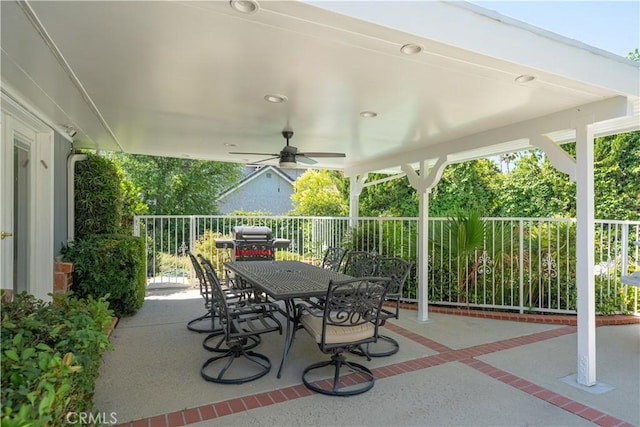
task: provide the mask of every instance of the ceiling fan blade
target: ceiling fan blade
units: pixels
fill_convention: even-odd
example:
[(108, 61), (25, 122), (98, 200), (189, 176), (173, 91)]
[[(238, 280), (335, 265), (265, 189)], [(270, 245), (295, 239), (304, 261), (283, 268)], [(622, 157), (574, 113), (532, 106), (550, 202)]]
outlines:
[(257, 164), (261, 164), (261, 163), (276, 159), (280, 158), (278, 157), (280, 156), (274, 156), (276, 157), (271, 157), (264, 159), (253, 162), (247, 163), (248, 164), (256, 165)]
[(300, 162), (305, 164), (312, 165), (317, 163), (317, 161), (299, 153), (296, 156), (296, 160)]
[(338, 158), (341, 157), (345, 157), (345, 153), (341, 153), (321, 152), (306, 152), (304, 153), (297, 153), (298, 156), (314, 157), (323, 158), (327, 158), (334, 157)]
[(252, 155), (271, 156), (279, 156), (278, 154), (270, 153), (263, 153), (245, 152), (229, 152), (229, 154), (248, 155)]

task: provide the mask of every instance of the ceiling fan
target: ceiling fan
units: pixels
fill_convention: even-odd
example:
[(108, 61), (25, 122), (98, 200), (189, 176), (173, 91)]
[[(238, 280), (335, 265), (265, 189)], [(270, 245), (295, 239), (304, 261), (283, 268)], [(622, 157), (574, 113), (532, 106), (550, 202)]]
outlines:
[(271, 156), (271, 157), (252, 163), (260, 163), (275, 159), (279, 159), (279, 168), (295, 168), (298, 162), (310, 165), (317, 163), (318, 162), (310, 157), (320, 158), (345, 157), (345, 153), (317, 152), (310, 152), (302, 153), (297, 151), (297, 147), (289, 145), (289, 141), (292, 137), (294, 133), (291, 129), (286, 129), (281, 132), (286, 141), (286, 145), (278, 154), (262, 153), (232, 152), (228, 154), (258, 155)]

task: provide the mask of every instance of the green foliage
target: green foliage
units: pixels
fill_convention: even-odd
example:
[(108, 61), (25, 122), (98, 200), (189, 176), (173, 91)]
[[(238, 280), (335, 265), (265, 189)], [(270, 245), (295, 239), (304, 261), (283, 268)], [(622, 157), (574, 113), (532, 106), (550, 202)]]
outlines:
[(600, 218), (624, 220), (640, 220), (640, 132), (632, 132), (630, 133), (597, 139), (594, 149), (595, 164), (594, 169), (595, 193), (595, 218)]
[(541, 152), (537, 150), (522, 154), (516, 162), (516, 168), (504, 177), (504, 181), (500, 195), (500, 206), (497, 212), (499, 216), (508, 217), (551, 217), (566, 216), (571, 214), (575, 215), (575, 183), (569, 181), (567, 176), (556, 170)]
[(138, 215), (145, 215), (148, 211), (148, 205), (144, 202), (140, 196), (141, 192), (140, 188), (135, 186), (132, 182), (125, 178), (123, 171), (119, 168), (118, 173), (121, 179), (120, 184), (123, 207), (122, 208), (122, 219), (121, 217), (122, 234), (130, 234), (133, 226), (133, 218)]
[(429, 203), (429, 215), (436, 217), (449, 217), (463, 210), (475, 210), (485, 212), (488, 216), (493, 215), (499, 205), (502, 177), (497, 166), (493, 161), (486, 159), (480, 159), (458, 164), (449, 165), (444, 169), (441, 180), (432, 190)]
[(115, 235), (93, 235), (85, 238), (67, 246), (63, 250), (64, 261), (74, 262), (73, 290), (81, 298), (92, 296), (95, 298), (106, 297), (116, 316), (120, 317), (132, 314), (143, 305), (146, 281), (145, 267), (145, 252), (144, 241), (138, 237)]
[(120, 181), (117, 169), (113, 163), (104, 157), (88, 153), (87, 159), (76, 164), (75, 177), (75, 232), (76, 238), (81, 238), (87, 235), (116, 233), (120, 230), (122, 207)]
[(295, 181), (294, 186), (295, 190), (291, 197), (294, 204), (293, 215), (318, 216), (343, 216), (347, 214), (348, 210), (348, 200), (345, 200), (339, 188), (341, 184), (338, 176), (330, 171), (326, 170), (308, 170)]
[(114, 153), (109, 156), (122, 168), (125, 177), (133, 183), (135, 187), (142, 189), (145, 201), (149, 206), (149, 214), (156, 215), (193, 215), (214, 214), (218, 213), (215, 201), (220, 194), (241, 179), (242, 169), (239, 164), (232, 163), (138, 155), (118, 154)]
[(15, 297), (13, 302), (2, 303), (1, 345), (2, 358), (1, 365), (1, 377), (2, 425), (31, 426), (64, 425), (67, 412), (88, 412), (92, 410), (94, 386), (103, 352), (111, 348), (106, 334), (112, 315), (104, 298), (96, 300), (90, 297), (86, 300), (71, 298), (67, 295), (54, 295), (54, 303), (46, 303), (24, 293)]
[[(575, 203), (576, 191), (575, 183), (570, 181), (566, 175), (556, 170), (540, 151), (522, 152), (513, 171), (505, 176), (504, 181), (499, 197), (499, 207), (497, 215), (507, 217), (575, 217), (576, 213)], [(640, 219), (640, 131), (595, 139), (594, 148), (594, 191), (595, 217), (604, 219), (635, 220)], [(562, 148), (575, 157), (575, 143), (564, 144)]]
[[(434, 230), (432, 242), (443, 247), (441, 252), (449, 255), (456, 266), (456, 273), (460, 290), (463, 291), (467, 290), (470, 283), (475, 279), (477, 271), (480, 265), (480, 257), (479, 250), (483, 248), (487, 231), (487, 223), (482, 217), (477, 209), (471, 209), (467, 211), (461, 211), (455, 216), (450, 217), (444, 224), (443, 228)], [(440, 230), (444, 233), (444, 237), (438, 235)]]
[[(367, 187), (363, 189), (359, 198), (359, 209), (361, 216), (370, 217), (418, 217), (418, 196), (415, 190), (409, 183), (407, 177), (400, 178), (383, 182), (379, 184)], [(386, 175), (370, 173), (367, 181), (372, 182), (386, 177)]]

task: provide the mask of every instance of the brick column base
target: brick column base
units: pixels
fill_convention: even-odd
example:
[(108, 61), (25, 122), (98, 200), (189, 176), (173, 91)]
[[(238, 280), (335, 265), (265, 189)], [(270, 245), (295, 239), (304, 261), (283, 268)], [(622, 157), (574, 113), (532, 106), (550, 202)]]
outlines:
[(11, 302), (13, 299), (13, 294), (14, 294), (13, 290), (9, 289), (2, 289), (3, 292), (2, 293), (1, 302), (4, 303)]
[(73, 263), (67, 262), (55, 261), (54, 270), (55, 268), (54, 279), (54, 283), (53, 294), (61, 294), (69, 291), (71, 288), (73, 280)]

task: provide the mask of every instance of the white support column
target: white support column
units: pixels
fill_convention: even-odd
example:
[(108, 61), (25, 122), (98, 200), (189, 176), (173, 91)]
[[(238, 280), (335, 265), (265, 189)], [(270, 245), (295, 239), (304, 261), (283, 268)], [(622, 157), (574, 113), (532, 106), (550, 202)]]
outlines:
[(577, 197), (576, 203), (577, 213), (577, 239), (576, 254), (577, 258), (576, 271), (577, 293), (577, 383), (586, 386), (593, 386), (596, 382), (596, 352), (595, 339), (596, 333), (595, 312), (594, 243), (595, 245), (594, 230), (594, 139), (592, 127), (583, 123), (576, 127), (576, 167)]
[(400, 166), (407, 176), (409, 182), (419, 195), (418, 245), (418, 263), (417, 267), (418, 295), (418, 321), (428, 321), (428, 291), (429, 287), (428, 276), (428, 255), (429, 235), (428, 231), (429, 215), (429, 195), (432, 189), (439, 181), (445, 168), (449, 162), (449, 156), (441, 156), (429, 172), (426, 161), (420, 162), (420, 176), (407, 164)]
[(429, 196), (431, 189), (419, 193), (419, 209), (418, 234), (418, 258), (417, 273), (418, 287), (417, 291), (418, 303), (418, 321), (428, 321), (428, 291), (429, 287), (428, 274), (428, 249), (429, 235), (428, 231), (429, 205)]
[(362, 174), (364, 175), (352, 176), (350, 178), (350, 188), (349, 211), (349, 226), (353, 228), (356, 224), (355, 222), (359, 215), (359, 197), (364, 186), (364, 184), (369, 174)]

